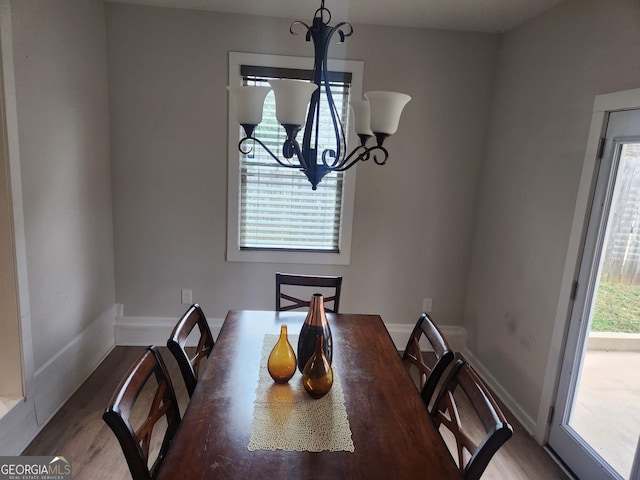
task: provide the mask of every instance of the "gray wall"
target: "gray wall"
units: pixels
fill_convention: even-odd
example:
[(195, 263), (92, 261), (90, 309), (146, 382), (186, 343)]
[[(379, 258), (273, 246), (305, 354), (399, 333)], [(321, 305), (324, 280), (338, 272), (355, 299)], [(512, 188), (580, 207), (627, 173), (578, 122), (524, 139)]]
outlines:
[(487, 157), (483, 168), (465, 318), (470, 349), (532, 418), (537, 415), (559, 298), (561, 283), (595, 95), (640, 87), (640, 27), (640, 3), (636, 0), (568, 0), (545, 14), (505, 34), (500, 48)]
[(101, 1), (12, 1), (12, 20), (17, 110), (29, 292), (34, 365), (36, 370), (42, 367), (115, 303), (114, 279), (112, 211), (104, 6)]
[(225, 262), (227, 178), (227, 105), (228, 51), (310, 56), (311, 48), (301, 36), (290, 36), (288, 20), (136, 6), (106, 4), (114, 202), (116, 301), (123, 304), (125, 316), (177, 317), (184, 309), (178, 291), (189, 287), (209, 317), (223, 317), (229, 308), (269, 309), (274, 307), (274, 272), (281, 271), (344, 275), (342, 311), (377, 312), (389, 323), (414, 323), (421, 309), (423, 296), (433, 298), (433, 313), (442, 324), (461, 324), (471, 248), (478, 174), (484, 150), (498, 40), (497, 35), (355, 25), (354, 36), (332, 50), (332, 56), (365, 61), (364, 90), (391, 89), (409, 93), (414, 98), (405, 110), (398, 133), (387, 142), (392, 156), (386, 166), (363, 165), (358, 167), (351, 266), (342, 267)]

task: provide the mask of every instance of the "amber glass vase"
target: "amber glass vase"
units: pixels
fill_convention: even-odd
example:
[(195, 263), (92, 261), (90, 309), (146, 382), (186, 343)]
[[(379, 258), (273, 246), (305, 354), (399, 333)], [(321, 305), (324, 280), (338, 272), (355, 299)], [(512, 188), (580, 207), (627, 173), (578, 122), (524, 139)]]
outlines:
[(323, 337), (319, 335), (316, 338), (316, 345), (315, 350), (303, 369), (302, 378), (303, 386), (310, 396), (317, 399), (322, 397), (330, 391), (333, 383), (333, 374), (332, 369), (323, 351)]
[(269, 373), (275, 382), (282, 384), (287, 383), (294, 374), (296, 369), (296, 357), (293, 349), (288, 340), (286, 325), (281, 325), (281, 329), (279, 338), (272, 350), (269, 356), (267, 365)]
[(315, 349), (317, 336), (323, 337), (323, 350), (327, 360), (331, 366), (332, 360), (332, 334), (327, 319), (324, 307), (324, 298), (322, 294), (316, 293), (311, 298), (309, 310), (299, 335), (297, 351), (298, 363), (298, 367), (301, 373)]

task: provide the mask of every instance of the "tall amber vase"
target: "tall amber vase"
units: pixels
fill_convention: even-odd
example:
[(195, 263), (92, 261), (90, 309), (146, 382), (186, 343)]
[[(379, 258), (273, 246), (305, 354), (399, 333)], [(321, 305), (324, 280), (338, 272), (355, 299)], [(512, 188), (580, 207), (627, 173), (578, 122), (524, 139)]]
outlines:
[(322, 294), (316, 293), (311, 298), (309, 310), (299, 335), (297, 351), (298, 365), (298, 369), (302, 372), (306, 364), (311, 357), (315, 349), (317, 336), (321, 336), (323, 340), (323, 350), (326, 358), (330, 366), (332, 362), (332, 337), (330, 328), (327, 319), (324, 307), (324, 298)]
[(319, 335), (316, 338), (316, 343), (315, 350), (303, 369), (302, 378), (302, 382), (305, 389), (309, 395), (316, 399), (321, 398), (329, 392), (333, 383), (333, 374), (332, 369), (323, 351), (323, 337)]
[(294, 375), (296, 368), (296, 357), (293, 349), (288, 340), (287, 331), (287, 325), (282, 325), (279, 338), (272, 350), (269, 356), (267, 365), (269, 373), (276, 383), (285, 384)]

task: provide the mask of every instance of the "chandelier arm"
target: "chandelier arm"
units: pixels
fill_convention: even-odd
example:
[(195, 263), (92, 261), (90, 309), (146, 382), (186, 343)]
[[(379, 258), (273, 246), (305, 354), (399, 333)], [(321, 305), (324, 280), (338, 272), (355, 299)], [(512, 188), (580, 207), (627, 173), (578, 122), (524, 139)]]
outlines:
[(305, 159), (301, 150), (298, 142), (294, 140), (292, 144), (293, 150), (296, 156), (303, 171), (307, 171), (310, 167)]
[[(241, 139), (238, 145), (238, 148), (241, 153), (245, 155), (249, 154), (254, 148), (249, 148), (248, 150), (244, 150), (242, 146), (246, 142), (251, 140), (257, 143), (262, 146), (265, 151), (278, 163), (282, 166), (288, 168), (295, 168), (299, 169), (301, 167), (298, 165), (294, 165), (285, 163), (278, 158), (261, 140), (255, 137), (245, 137)], [(295, 142), (296, 147), (298, 142)], [(299, 146), (297, 150), (299, 153)]]
[(292, 153), (290, 159), (295, 154), (299, 164), (297, 167), (304, 171), (306, 171), (312, 168), (310, 164), (310, 159), (306, 158), (301, 150), (299, 142), (295, 139), (291, 140), (287, 140), (285, 144), (290, 149)]
[[(344, 171), (350, 168), (359, 161), (364, 161), (368, 160), (370, 156), (367, 148), (362, 146), (358, 146), (347, 156), (340, 162), (336, 165), (329, 165), (325, 157), (326, 150), (323, 154), (322, 158), (324, 166), (331, 171), (340, 172)], [(357, 158), (352, 159), (352, 157), (357, 154)], [(360, 153), (357, 153), (361, 150), (364, 150)], [(348, 160), (353, 159), (350, 161)]]
[[(372, 155), (372, 153), (374, 162), (378, 165), (385, 165), (389, 155), (387, 149), (379, 145), (368, 148), (362, 145), (360, 145), (353, 150), (336, 168), (330, 168), (331, 170), (340, 172), (348, 170), (350, 168), (360, 161), (366, 161), (370, 159)], [(378, 160), (377, 155), (374, 154), (375, 151), (380, 151), (383, 155), (382, 160)], [(350, 160), (354, 155), (358, 155), (351, 160)]]
[(378, 165), (384, 165), (386, 162), (388, 158), (389, 154), (386, 148), (380, 145), (376, 145), (376, 146), (370, 148), (369, 151), (370, 153), (373, 152), (377, 150), (381, 152), (384, 156), (380, 162), (377, 157), (374, 153), (373, 158), (374, 162)]
[(295, 21), (290, 24), (290, 34), (294, 35), (298, 35), (299, 34), (295, 31), (294, 27), (298, 25), (302, 25), (306, 29), (307, 33), (311, 31), (311, 27), (304, 22), (299, 20)]
[[(297, 156), (300, 161), (301, 165), (304, 169), (308, 169), (312, 168), (312, 164), (316, 164), (316, 156), (318, 144), (318, 137), (320, 98), (320, 93), (317, 88), (312, 94), (305, 123), (304, 132), (302, 142), (302, 150), (300, 150), (298, 142), (296, 140), (297, 149), (294, 149)], [(314, 123), (317, 125), (314, 130)], [(302, 153), (306, 151), (306, 156)]]
[[(343, 163), (344, 162), (343, 145), (346, 140), (343, 126), (341, 120), (338, 115), (337, 109), (334, 102), (333, 97), (327, 82), (325, 82), (325, 92), (332, 122), (335, 140), (335, 150), (329, 148), (324, 150), (322, 155), (323, 163), (328, 167), (332, 168)], [(326, 156), (332, 153), (333, 160), (330, 166), (326, 160)]]
[[(323, 57), (321, 62), (322, 70), (322, 82), (324, 85), (325, 93), (333, 125), (335, 141), (335, 151), (328, 149), (323, 152), (322, 159), (325, 166), (332, 169), (343, 165), (348, 158), (344, 158), (346, 152), (343, 152), (343, 145), (346, 145), (346, 137), (341, 119), (336, 107), (330, 87), (328, 76), (329, 67), (328, 64), (328, 50), (331, 43), (331, 38), (337, 33), (339, 33), (340, 41), (344, 41), (345, 36), (350, 36), (353, 32), (352, 26), (347, 22), (343, 22), (331, 28), (328, 33), (323, 39), (322, 52)], [(334, 160), (330, 164), (325, 160), (330, 151), (333, 153)], [(347, 25), (350, 30), (346, 33), (341, 29)]]
[(350, 162), (343, 166), (342, 166), (332, 169), (332, 171), (337, 172), (341, 172), (345, 171), (349, 169), (353, 166), (360, 161), (366, 161), (366, 159), (359, 156), (358, 157), (354, 159)]
[[(333, 99), (333, 95), (330, 89), (328, 80), (325, 75), (324, 81), (325, 87), (325, 94), (327, 98), (328, 105), (333, 126), (336, 150), (326, 149), (323, 153), (323, 162), (326, 164), (325, 154), (329, 151), (333, 152), (334, 159), (331, 166), (335, 166), (343, 163), (344, 159), (343, 146), (346, 142), (344, 128)], [(326, 71), (326, 64), (325, 66), (325, 73)]]
[[(340, 43), (344, 42), (344, 41), (346, 37), (350, 37), (353, 33), (353, 29), (352, 25), (348, 22), (343, 22), (336, 24), (333, 28), (334, 32), (339, 32), (340, 38)], [(350, 29), (347, 31), (343, 31), (343, 27), (347, 26)]]

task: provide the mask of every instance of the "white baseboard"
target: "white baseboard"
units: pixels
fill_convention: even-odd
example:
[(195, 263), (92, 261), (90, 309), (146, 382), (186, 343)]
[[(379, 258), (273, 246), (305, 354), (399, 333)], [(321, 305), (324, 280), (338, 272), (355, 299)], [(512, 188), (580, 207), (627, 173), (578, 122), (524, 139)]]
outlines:
[(115, 304), (92, 322), (84, 331), (70, 342), (43, 366), (34, 373), (35, 397), (36, 412), (39, 424), (45, 424), (88, 377), (107, 355), (115, 345), (114, 336)]
[[(115, 345), (113, 331), (115, 315), (115, 305), (105, 311), (82, 332), (45, 364), (34, 373), (32, 392), (27, 392), (27, 399), (6, 416), (8, 425), (2, 425), (2, 435), (11, 439), (12, 449), (10, 455), (19, 455), (104, 359)], [(18, 422), (14, 430), (14, 417), (22, 416), (23, 420)]]
[(88, 327), (34, 373), (33, 379), (27, 379), (28, 388), (27, 397), (14, 406), (0, 421), (0, 455), (7, 456), (19, 455), (28, 445), (55, 414), (103, 360), (115, 345), (114, 338), (115, 304), (92, 322)]
[(36, 418), (34, 400), (31, 398), (22, 400), (16, 405), (0, 420), (0, 456), (12, 456), (19, 455), (33, 439), (38, 433), (40, 428)]
[(486, 367), (476, 358), (474, 354), (465, 347), (462, 351), (464, 357), (470, 363), (487, 385), (492, 392), (499, 398), (522, 425), (526, 429), (529, 434), (533, 436), (536, 428), (536, 421), (528, 414), (524, 410), (512, 396), (507, 391)]
[[(127, 346), (143, 346), (152, 345), (164, 346), (177, 322), (177, 318), (155, 317), (121, 317), (116, 319), (115, 330), (115, 339), (116, 345)], [(397, 349), (402, 351), (405, 347), (407, 340), (413, 329), (414, 324), (386, 324), (387, 329)], [(440, 328), (455, 350), (462, 350), (466, 345), (466, 331), (465, 327), (444, 325)], [(217, 337), (224, 321), (222, 318), (208, 318), (209, 325), (213, 335)]]

